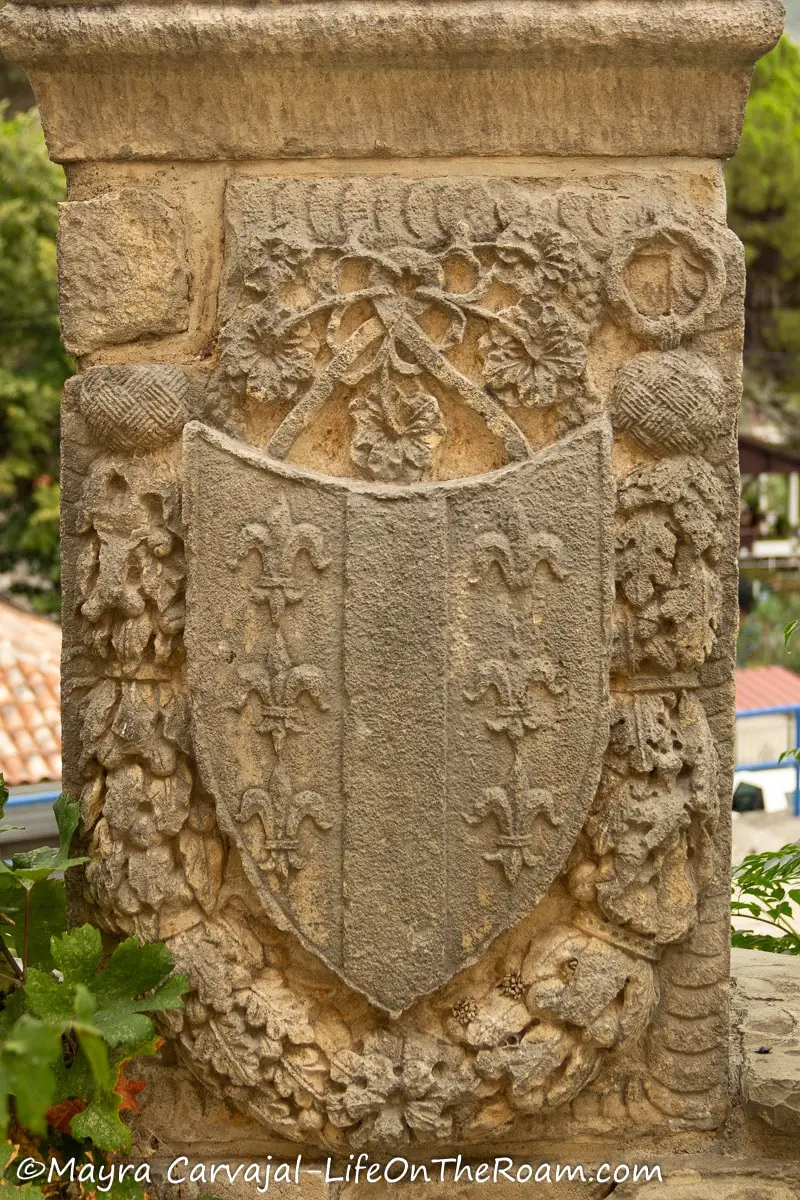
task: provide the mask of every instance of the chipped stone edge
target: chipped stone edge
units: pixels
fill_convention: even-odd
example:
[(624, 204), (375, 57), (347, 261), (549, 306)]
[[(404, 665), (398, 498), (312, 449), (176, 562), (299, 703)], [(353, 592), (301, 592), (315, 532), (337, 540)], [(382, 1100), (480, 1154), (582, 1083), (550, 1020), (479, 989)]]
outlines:
[(295, 56), (325, 58), (333, 54), (354, 61), (431, 57), (452, 58), (471, 54), (524, 56), (535, 50), (579, 52), (583, 58), (602, 57), (610, 50), (624, 54), (626, 63), (653, 56), (665, 60), (684, 54), (699, 63), (751, 63), (773, 45), (783, 28), (783, 6), (780, 0), (760, 0), (747, 4), (706, 0), (661, 0), (657, 6), (648, 0), (606, 0), (601, 4), (575, 6), (544, 0), (521, 4), (511, 0), (461, 0), (457, 3), (361, 3), (348, 0), (344, 2), (244, 8), (215, 4), (166, 6), (139, 4), (118, 6), (111, 20), (103, 8), (8, 4), (0, 17), (0, 28), (5, 52), (29, 65), (45, 63), (63, 55), (80, 57), (116, 54), (174, 56), (204, 53), (258, 54), (260, 58)]

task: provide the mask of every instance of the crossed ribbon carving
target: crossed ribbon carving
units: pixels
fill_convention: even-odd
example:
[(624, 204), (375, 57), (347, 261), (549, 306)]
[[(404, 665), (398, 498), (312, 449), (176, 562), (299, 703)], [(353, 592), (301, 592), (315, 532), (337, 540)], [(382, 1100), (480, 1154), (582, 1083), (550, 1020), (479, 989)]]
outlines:
[[(457, 392), (469, 407), (481, 415), (490, 430), (502, 440), (510, 461), (523, 461), (533, 453), (524, 433), (490, 394), (467, 377), (445, 357), (444, 351), (462, 340), (468, 315), (500, 325), (524, 345), (525, 336), (518, 326), (482, 303), (494, 277), (494, 268), (485, 266), (467, 245), (457, 245), (438, 255), (412, 249), (397, 250), (393, 258), (362, 248), (341, 258), (339, 267), (349, 262), (368, 263), (368, 277), (363, 287), (327, 296), (287, 318), (277, 330), (277, 341), (287, 339), (298, 326), (319, 312), (331, 312), (327, 340), (334, 354), (274, 434), (266, 450), (275, 458), (285, 458), (294, 442), (341, 382), (354, 386), (379, 369), (389, 367), (403, 375), (418, 374), (424, 369), (444, 386)], [(444, 284), (444, 262), (459, 263), (477, 279), (468, 291), (453, 291)], [(449, 325), (440, 342), (424, 329), (419, 319), (436, 308), (448, 315)], [(342, 341), (338, 337), (346, 313), (367, 302), (373, 313)]]

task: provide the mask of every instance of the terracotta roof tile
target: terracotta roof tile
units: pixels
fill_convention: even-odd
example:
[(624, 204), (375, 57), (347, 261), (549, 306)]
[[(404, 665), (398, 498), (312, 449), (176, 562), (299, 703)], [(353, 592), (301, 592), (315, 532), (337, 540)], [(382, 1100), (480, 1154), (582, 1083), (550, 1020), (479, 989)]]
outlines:
[(755, 709), (783, 707), (800, 704), (800, 676), (781, 665), (736, 669), (736, 709), (737, 713)]
[(0, 770), (9, 786), (61, 780), (60, 675), (61, 632), (58, 626), (44, 618), (25, 613), (0, 600)]

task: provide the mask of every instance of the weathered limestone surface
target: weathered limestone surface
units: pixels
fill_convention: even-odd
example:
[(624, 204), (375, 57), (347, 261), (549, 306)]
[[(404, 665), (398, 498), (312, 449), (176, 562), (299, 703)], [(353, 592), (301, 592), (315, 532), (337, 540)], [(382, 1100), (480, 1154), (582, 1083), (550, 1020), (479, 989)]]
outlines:
[(682, 1173), (669, 1182), (654, 1186), (647, 1184), (631, 1189), (619, 1190), (613, 1194), (629, 1200), (692, 1200), (796, 1200), (798, 1181), (767, 1180), (759, 1168), (746, 1174), (728, 1175), (711, 1182), (702, 1178), (699, 1172)]
[(760, 953), (738, 951), (737, 956), (737, 980), (736, 1003), (741, 1024), (744, 1068), (742, 1083), (742, 1099), (747, 1112), (779, 1132), (796, 1138), (800, 1132), (800, 966), (790, 959), (767, 959)]
[(575, 5), (553, 0), (451, 0), (447, 3), (341, 0), (300, 3), (275, 4), (131, 3), (115, 7), (42, 4), (33, 18), (16, 5), (3, 17), (8, 54), (24, 59), (40, 101), (54, 155), (66, 161), (106, 159), (192, 159), (550, 154), (581, 155), (727, 154), (735, 148), (752, 62), (775, 42), (779, 4), (754, 0), (603, 0)]
[[(111, 933), (166, 938), (193, 991), (167, 1027), (175, 1086), (201, 1081), (215, 1146), (229, 1121), (235, 1143), (315, 1154), (497, 1152), (526, 1147), (712, 1136), (730, 1113), (727, 898), (738, 506), (736, 443), (744, 272), (740, 245), (725, 226), (720, 158), (734, 147), (751, 66), (780, 32), (774, 3), (474, 3), (6, 6), (0, 19), (5, 46), (31, 70), (54, 155), (69, 163), (60, 252), (65, 332), (81, 366), (64, 399), (65, 750), (67, 787), (81, 798), (89, 865), (82, 899)], [(792, 1103), (747, 1075), (748, 1100), (786, 1129)]]
[(60, 213), (59, 268), (63, 338), (70, 352), (80, 356), (106, 345), (113, 345), (147, 337), (183, 331), (187, 328), (191, 277), (186, 260), (185, 237), (180, 214), (161, 197), (139, 189), (128, 189), (111, 192), (80, 204), (64, 203)]

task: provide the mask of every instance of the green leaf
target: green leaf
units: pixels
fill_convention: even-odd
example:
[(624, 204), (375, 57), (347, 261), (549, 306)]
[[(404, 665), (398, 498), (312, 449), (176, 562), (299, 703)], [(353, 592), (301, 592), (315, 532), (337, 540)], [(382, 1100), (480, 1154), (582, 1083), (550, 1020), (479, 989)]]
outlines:
[(44, 1195), (40, 1188), (33, 1183), (19, 1182), (17, 1172), (19, 1164), (25, 1156), (21, 1153), (19, 1146), (7, 1141), (0, 1148), (0, 1177), (3, 1181), (0, 1186), (13, 1186), (15, 1190), (14, 1200), (44, 1200)]
[(14, 855), (11, 866), (15, 878), (26, 888), (49, 878), (56, 873), (61, 874), (70, 868), (89, 862), (88, 858), (82, 857), (71, 859), (62, 857), (59, 851), (47, 847)]
[(5, 1065), (2, 1056), (0, 1052), (0, 1134), (5, 1138), (7, 1135), (11, 1117), (9, 1101), (9, 1097), (11, 1089), (11, 1082)]
[(62, 1053), (60, 1032), (26, 1013), (19, 1018), (0, 1050), (0, 1065), (7, 1093), (14, 1098), (17, 1118), (22, 1126), (35, 1134), (42, 1136), (47, 1132), (45, 1115), (53, 1100), (57, 1086), (52, 1067)]
[(58, 856), (65, 861), (69, 859), (69, 851), (72, 839), (80, 823), (80, 806), (68, 798), (65, 793), (61, 793), (54, 804), (54, 813), (59, 834), (59, 841)]
[(74, 987), (59, 983), (52, 975), (34, 968), (29, 970), (24, 988), (24, 994), (30, 1009), (41, 1020), (62, 1025), (66, 1022), (70, 1023), (73, 1016)]
[(127, 1043), (122, 1051), (115, 1056), (113, 1064), (118, 1071), (122, 1064), (137, 1058), (155, 1056), (162, 1042), (160, 1035), (156, 1032), (155, 1027), (151, 1025), (151, 1029), (147, 1037), (140, 1041)]
[(106, 968), (98, 978), (94, 990), (96, 995), (105, 999), (136, 997), (157, 987), (169, 974), (173, 965), (172, 957), (167, 947), (160, 943), (141, 945), (132, 937), (117, 946), (113, 952)]
[[(63, 932), (66, 921), (66, 901), (63, 881), (55, 879), (46, 879), (29, 890), (28, 952), (27, 965), (49, 970), (53, 965), (50, 942), (53, 936)], [(0, 924), (0, 935), (8, 946), (19, 958), (23, 956), (26, 890), (10, 874), (0, 873), (0, 911), (12, 921), (14, 925)]]
[(62, 1057), (53, 1070), (56, 1081), (56, 1092), (54, 1103), (75, 1098), (85, 1099), (94, 1094), (96, 1083), (90, 1063), (79, 1042), (78, 1050), (73, 1060), (67, 1064)]
[(748, 930), (737, 930), (733, 929), (731, 937), (731, 945), (737, 948), (760, 950), (774, 954), (792, 954), (797, 955), (800, 951), (800, 941), (790, 935), (779, 937), (768, 934), (755, 934)]
[(124, 1179), (115, 1178), (108, 1191), (104, 1193), (104, 1197), (113, 1200), (143, 1200), (145, 1193), (143, 1185), (136, 1182), (134, 1178), (130, 1175), (126, 1175)]
[(800, 862), (800, 845), (792, 843), (778, 850), (748, 856), (733, 870), (732, 877), (734, 893), (731, 903), (732, 913), (741, 915), (746, 914), (773, 924), (786, 933), (755, 933), (750, 930), (733, 930), (732, 944), (739, 947), (765, 950), (785, 954), (800, 954), (800, 931), (794, 927), (795, 911), (793, 904), (800, 904)]
[(183, 1008), (183, 997), (189, 989), (189, 980), (187, 975), (177, 974), (171, 976), (163, 985), (142, 999), (136, 1001), (135, 1007), (138, 1012), (158, 1012)]
[(94, 980), (102, 954), (102, 940), (99, 930), (88, 924), (73, 929), (52, 941), (51, 951), (54, 963), (63, 974), (65, 982), (89, 984)]
[(89, 1140), (99, 1149), (109, 1151), (129, 1151), (131, 1143), (130, 1131), (120, 1118), (119, 1113), (122, 1097), (111, 1091), (104, 1090), (93, 1099), (82, 1112), (75, 1115), (71, 1122), (71, 1130), (74, 1137)]
[(119, 1002), (116, 1006), (99, 1009), (95, 1017), (95, 1027), (111, 1048), (127, 1043), (145, 1041), (152, 1035), (153, 1025), (150, 1019), (133, 1011), (130, 1003)]
[(98, 1004), (93, 1022), (111, 1047), (150, 1040), (154, 1025), (144, 1013), (182, 1007), (182, 994), (187, 990), (188, 982), (184, 976), (168, 978), (173, 961), (168, 949), (162, 944), (139, 945), (132, 937), (116, 947), (105, 970), (100, 972), (89, 985)]
[(795, 619), (786, 624), (783, 635), (784, 639), (784, 647), (787, 651), (792, 638), (800, 626), (800, 620)]
[(15, 878), (24, 886), (44, 880), (56, 872), (60, 874), (72, 867), (88, 862), (86, 857), (70, 858), (69, 847), (80, 820), (80, 807), (61, 793), (53, 806), (59, 833), (59, 848), (43, 847), (17, 854), (12, 858), (11, 867)]
[(29, 1059), (26, 1063), (18, 1064), (14, 1074), (9, 1076), (9, 1092), (14, 1099), (16, 1116), (21, 1126), (32, 1133), (43, 1136), (47, 1130), (46, 1114), (52, 1103), (55, 1093), (55, 1079), (49, 1064), (37, 1063)]
[(12, 860), (12, 867), (15, 877), (24, 888), (29, 889), (36, 884), (49, 879), (58, 871), (62, 871), (68, 867), (79, 865), (87, 860), (83, 859), (71, 860), (62, 866), (58, 866), (53, 862), (42, 862), (31, 866), (17, 865), (16, 860)]
[[(74, 1018), (90, 1026), (88, 1032), (104, 1039), (109, 1047), (151, 1042), (154, 1026), (145, 1013), (180, 1007), (189, 982), (182, 976), (168, 977), (172, 967), (172, 956), (163, 944), (139, 945), (135, 939), (128, 939), (115, 948), (105, 969), (98, 970), (102, 952), (100, 932), (87, 924), (52, 940), (53, 959), (63, 974), (63, 985), (35, 970), (31, 972), (26, 990), (32, 1010), (45, 1019), (66, 1022)], [(98, 1070), (104, 1070), (96, 1045), (91, 1042), (86, 1050)]]
[(101, 1035), (80, 1030), (79, 1035), (80, 1046), (85, 1055), (95, 1082), (101, 1089), (111, 1089), (113, 1082), (107, 1047)]
[(12, 993), (5, 996), (3, 1009), (0, 1013), (0, 1046), (10, 1034), (15, 1023), (25, 1010), (26, 1001), (22, 989), (17, 989)]
[[(27, 970), (24, 982), (11, 979), (0, 1018), (0, 1129), (7, 1130), (12, 1110), (23, 1127), (36, 1137), (46, 1136), (46, 1112), (54, 1102), (79, 1098), (87, 1106), (71, 1120), (72, 1137), (89, 1143), (93, 1150), (114, 1151), (130, 1148), (130, 1133), (118, 1114), (123, 1098), (113, 1090), (121, 1065), (132, 1056), (154, 1055), (158, 1044), (150, 1012), (180, 1007), (189, 981), (183, 976), (172, 975), (173, 959), (164, 944), (140, 945), (132, 938), (116, 947), (104, 969), (101, 933), (90, 924), (65, 932), (65, 898), (63, 881), (49, 876), (83, 860), (69, 859), (69, 843), (78, 825), (78, 808), (62, 796), (55, 807), (60, 837), (59, 850), (34, 850), (0, 865), (0, 910), (11, 922), (0, 926), (10, 953), (21, 956), (27, 939)], [(141, 1187), (131, 1180), (114, 1192), (122, 1200), (143, 1196)]]

